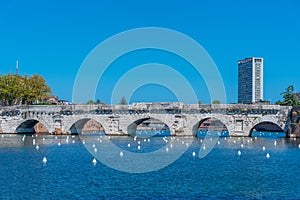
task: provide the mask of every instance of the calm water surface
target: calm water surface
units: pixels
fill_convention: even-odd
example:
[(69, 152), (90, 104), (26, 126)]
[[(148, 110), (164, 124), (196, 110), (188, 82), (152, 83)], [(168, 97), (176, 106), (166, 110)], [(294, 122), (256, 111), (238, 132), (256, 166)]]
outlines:
[[(103, 198), (116, 199), (134, 199), (138, 198), (155, 199), (183, 199), (187, 198), (194, 199), (300, 199), (300, 140), (271, 137), (272, 138), (234, 138), (224, 137), (219, 139), (220, 143), (202, 160), (197, 157), (199, 151), (202, 147), (203, 139), (197, 138), (180, 158), (165, 168), (150, 173), (134, 174), (117, 171), (106, 166), (99, 162), (95, 165), (92, 164), (93, 157), (82, 143), (79, 137), (56, 136), (40, 136), (36, 137), (19, 135), (0, 135), (0, 199), (99, 199)], [(134, 141), (132, 137), (111, 137), (110, 140), (125, 151), (128, 143), (131, 143), (130, 151), (137, 152), (137, 142), (140, 141), (141, 152), (150, 151), (166, 147), (166, 138), (160, 137), (152, 138), (149, 142), (142, 139)], [(48, 161), (45, 165), (42, 161), (43, 157), (47, 157)], [(265, 157), (268, 152), (271, 158)], [(171, 149), (165, 154), (172, 153)], [(186, 138), (177, 138), (181, 141)], [(237, 155), (239, 150), (242, 155)], [(197, 156), (192, 156), (194, 151)], [(35, 149), (38, 143), (39, 149)]]

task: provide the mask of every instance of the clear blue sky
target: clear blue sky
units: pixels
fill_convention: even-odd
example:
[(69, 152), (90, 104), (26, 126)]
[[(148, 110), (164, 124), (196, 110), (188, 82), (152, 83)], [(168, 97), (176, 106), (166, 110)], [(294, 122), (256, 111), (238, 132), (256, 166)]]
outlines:
[[(154, 26), (177, 30), (193, 38), (205, 48), (217, 65), (223, 78), (227, 95), (227, 102), (237, 102), (237, 60), (256, 55), (264, 58), (265, 70), (264, 93), (265, 99), (275, 101), (281, 98), (279, 94), (289, 85), (294, 85), (296, 90), (300, 90), (300, 32), (300, 4), (298, 0), (275, 1), (248, 0), (250, 1), (230, 0), (209, 1), (193, 0), (186, 1), (178, 0), (124, 1), (108, 1), (92, 0), (88, 1), (28, 0), (1, 0), (0, 5), (0, 73), (4, 74), (15, 71), (15, 60), (19, 59), (20, 73), (29, 75), (37, 73), (45, 77), (53, 92), (61, 99), (72, 100), (73, 83), (78, 69), (85, 58), (94, 47), (107, 38), (120, 32), (133, 28)], [(168, 89), (154, 85), (146, 85), (136, 91), (130, 101), (173, 101), (175, 97)], [(210, 100), (206, 88), (191, 75), (188, 79), (199, 83), (198, 98), (207, 104)], [(109, 85), (100, 85), (96, 96), (105, 102), (110, 101), (107, 92), (111, 89)], [(113, 71), (105, 77), (108, 81), (113, 78)]]

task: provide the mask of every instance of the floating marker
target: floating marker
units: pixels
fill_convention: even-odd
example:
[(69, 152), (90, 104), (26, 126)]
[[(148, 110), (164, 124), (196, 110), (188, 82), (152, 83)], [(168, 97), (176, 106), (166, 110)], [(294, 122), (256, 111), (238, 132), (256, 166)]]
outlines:
[(216, 142), (219, 144), (217, 145), (220, 145), (220, 141)]
[(42, 161), (44, 164), (48, 161), (47, 160), (45, 156)]
[(268, 159), (270, 158), (270, 154), (268, 152), (266, 155), (267, 160)]
[(195, 151), (194, 153), (193, 151), (192, 156), (195, 157), (196, 155)]
[(61, 146), (61, 143), (59, 141), (58, 146)]
[(241, 148), (245, 147), (243, 146), (245, 145), (241, 144)]
[(239, 157), (241, 155), (241, 151), (239, 149), (238, 153)]
[(129, 142), (127, 146), (130, 147), (131, 146)]
[(274, 141), (274, 146), (278, 145), (277, 144), (277, 141)]
[(166, 151), (167, 152), (169, 152), (169, 148), (167, 146)]
[(147, 141), (150, 142), (150, 139), (148, 137)]
[(33, 145), (35, 145), (35, 139), (33, 139)]
[(171, 149), (173, 146), (173, 144), (170, 144)]
[(124, 155), (125, 154), (121, 151), (119, 155), (120, 155), (121, 159)]
[(140, 141), (138, 141), (138, 144), (140, 144)]
[[(22, 139), (22, 141), (24, 141), (26, 136), (24, 135)], [(3, 134), (2, 137), (3, 139)]]
[(95, 144), (93, 144), (92, 147), (95, 148)]
[(39, 146), (37, 144), (35, 148), (37, 149), (35, 150), (39, 150)]
[(206, 150), (206, 148), (207, 147), (203, 146), (203, 150)]
[(97, 162), (98, 161), (94, 158), (92, 162), (95, 166)]
[(142, 149), (141, 148), (139, 144), (138, 146), (138, 150)]
[(300, 143), (298, 146), (299, 150), (300, 148)]
[(96, 153), (97, 152), (97, 148), (94, 148), (94, 152)]

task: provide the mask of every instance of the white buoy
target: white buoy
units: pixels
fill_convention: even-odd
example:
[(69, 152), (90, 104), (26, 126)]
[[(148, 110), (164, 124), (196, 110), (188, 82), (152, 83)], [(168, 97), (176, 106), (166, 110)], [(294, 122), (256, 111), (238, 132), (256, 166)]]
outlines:
[(139, 146), (140, 145), (140, 141), (138, 141)]
[(94, 158), (92, 162), (95, 166), (97, 162), (98, 161)]
[(37, 144), (36, 143), (34, 138), (33, 141), (33, 145)]
[(241, 151), (239, 149), (238, 153), (239, 157), (241, 155)]
[(245, 145), (241, 144), (241, 148), (245, 147), (243, 146)]
[(169, 148), (167, 146), (166, 151), (167, 152), (169, 152)]
[(142, 149), (141, 148), (140, 144), (139, 146), (138, 144), (138, 150)]
[(300, 148), (300, 143), (298, 146), (299, 150)]
[(217, 144), (220, 145), (220, 141), (218, 141)]
[(41, 139), (44, 141), (45, 141), (45, 138)]
[(73, 139), (72, 143), (74, 144), (75, 142)]
[(97, 148), (94, 148), (94, 152), (96, 153), (97, 152)]
[(194, 153), (193, 151), (192, 156), (195, 157), (196, 155), (195, 151)]
[(62, 143), (58, 142), (58, 146), (61, 146), (61, 144)]
[(145, 142), (148, 140), (144, 139), (144, 143)]
[(127, 146), (130, 148), (131, 144), (129, 142)]
[(48, 161), (47, 160), (45, 156), (42, 161), (44, 164)]
[(147, 141), (150, 142), (150, 139), (148, 137)]
[(95, 144), (93, 144), (92, 147), (95, 148)]
[(274, 146), (278, 145), (277, 144), (277, 141), (274, 141)]
[(102, 139), (99, 139), (99, 142), (102, 143)]
[(124, 155), (125, 154), (121, 151), (119, 155), (120, 155), (121, 159)]
[(182, 144), (184, 144), (184, 141), (182, 141)]
[(268, 159), (270, 158), (270, 154), (268, 152), (266, 155), (267, 160)]
[(203, 150), (206, 150), (205, 144), (203, 147)]
[(265, 146), (262, 147), (263, 151), (267, 150), (266, 149)]
[(136, 141), (137, 137), (136, 135), (134, 138), (134, 141)]
[(57, 135), (56, 137), (55, 135), (55, 139), (58, 139)]
[(170, 148), (174, 147), (173, 146), (173, 144), (170, 144)]
[[(26, 136), (24, 135), (22, 139), (22, 141), (24, 141)], [(2, 137), (3, 139), (3, 134)]]
[(85, 140), (84, 141), (83, 139), (82, 144), (85, 144)]
[(36, 145), (35, 149), (36, 147), (36, 150), (39, 150), (39, 145)]

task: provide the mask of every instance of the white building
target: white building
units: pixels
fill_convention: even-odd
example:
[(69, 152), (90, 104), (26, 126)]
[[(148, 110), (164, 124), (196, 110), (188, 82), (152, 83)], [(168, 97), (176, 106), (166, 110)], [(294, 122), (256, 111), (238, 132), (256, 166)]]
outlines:
[(258, 102), (263, 99), (263, 58), (255, 57), (250, 57), (252, 58), (247, 58), (238, 61), (238, 103), (253, 103)]

